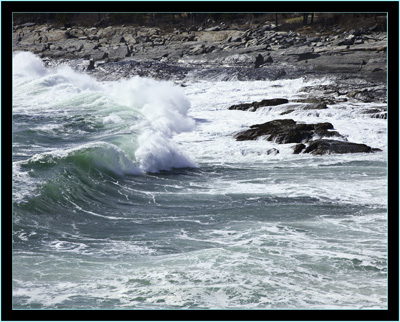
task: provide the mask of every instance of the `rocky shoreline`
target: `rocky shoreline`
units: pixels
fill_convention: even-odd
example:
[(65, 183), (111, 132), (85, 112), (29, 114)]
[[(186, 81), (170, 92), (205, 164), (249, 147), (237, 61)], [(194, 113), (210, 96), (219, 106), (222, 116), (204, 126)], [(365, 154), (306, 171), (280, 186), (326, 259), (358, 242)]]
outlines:
[(306, 28), (301, 33), (297, 31), (280, 31), (272, 24), (250, 26), (242, 26), (221, 24), (207, 28), (192, 26), (188, 28), (177, 28), (169, 32), (157, 27), (108, 26), (104, 28), (92, 27), (57, 27), (51, 24), (37, 25), (32, 22), (14, 26), (13, 39), (13, 50), (31, 51), (44, 58), (60, 61), (75, 60), (81, 69), (85, 69), (105, 80), (110, 72), (118, 73), (123, 77), (129, 77), (134, 75), (153, 76), (164, 78), (185, 76), (194, 69), (199, 70), (206, 68), (217, 73), (219, 68), (236, 68), (239, 80), (249, 78), (270, 79), (302, 75), (335, 75), (345, 78), (359, 78), (372, 82), (385, 83), (387, 70), (386, 64), (387, 34), (376, 25), (368, 28), (361, 28), (344, 31), (339, 28), (328, 31), (312, 32)]
[[(380, 103), (375, 107), (362, 112), (372, 117), (387, 119), (387, 108), (382, 108), (382, 103), (387, 103), (387, 32), (377, 25), (366, 28), (356, 28), (344, 31), (338, 28), (329, 31), (311, 32), (306, 26), (301, 31), (280, 31), (272, 24), (249, 26), (238, 26), (221, 24), (209, 27), (176, 28), (171, 32), (155, 27), (110, 26), (105, 28), (91, 27), (57, 27), (50, 24), (38, 25), (31, 23), (13, 26), (13, 51), (30, 51), (40, 56), (48, 66), (67, 64), (73, 68), (90, 74), (101, 80), (113, 80), (138, 76), (172, 80), (184, 86), (184, 82), (191, 79), (226, 80), (255, 80), (306, 77), (333, 77), (339, 81), (331, 85), (318, 85), (301, 90), (310, 93), (307, 97), (287, 105), (288, 99), (278, 98), (235, 105), (229, 109), (253, 112), (263, 106), (283, 106), (281, 115), (289, 114), (296, 109), (326, 109), (328, 104), (350, 101)], [(376, 152), (373, 148), (348, 142), (325, 139), (332, 136), (342, 140), (340, 134), (332, 130), (333, 124), (298, 124), (292, 120), (276, 120), (262, 124), (254, 125), (247, 130), (235, 135), (236, 140), (252, 140), (265, 136), (280, 143), (298, 143), (294, 148), (294, 153), (309, 153), (316, 154), (335, 153)]]

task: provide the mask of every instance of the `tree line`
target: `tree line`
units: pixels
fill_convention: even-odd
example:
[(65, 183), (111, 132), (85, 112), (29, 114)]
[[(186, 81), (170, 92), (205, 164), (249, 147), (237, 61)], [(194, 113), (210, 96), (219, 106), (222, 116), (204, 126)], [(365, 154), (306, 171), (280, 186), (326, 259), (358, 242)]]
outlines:
[[(276, 25), (283, 24), (289, 19), (297, 18), (304, 25), (312, 25), (315, 21), (315, 13), (214, 13), (187, 12), (183, 13), (92, 13), (49, 13), (13, 13), (13, 20), (14, 24), (21, 24), (29, 22), (40, 23), (50, 23), (67, 26), (71, 25), (94, 26), (105, 26), (127, 24), (125, 25), (154, 26), (161, 25), (180, 26), (199, 25), (209, 23), (219, 23), (223, 22), (229, 24), (235, 23), (238, 24), (253, 23), (274, 22)], [(377, 14), (371, 13), (353, 13), (329, 14), (319, 13), (318, 16), (326, 20), (328, 16), (334, 20), (343, 19), (357, 19), (371, 17), (376, 18)]]

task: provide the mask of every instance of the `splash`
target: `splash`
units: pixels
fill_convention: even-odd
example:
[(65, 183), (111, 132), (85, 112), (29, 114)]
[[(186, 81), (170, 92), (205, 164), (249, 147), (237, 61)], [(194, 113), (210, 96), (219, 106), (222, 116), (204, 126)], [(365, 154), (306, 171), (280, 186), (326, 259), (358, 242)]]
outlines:
[[(61, 141), (74, 134), (79, 143), (69, 146), (69, 150), (86, 149), (88, 143), (97, 144), (96, 153), (91, 153), (91, 158), (96, 158), (94, 164), (98, 164), (118, 174), (133, 174), (159, 171), (182, 167), (196, 167), (195, 163), (180, 148), (174, 141), (174, 136), (185, 131), (192, 131), (196, 123), (188, 114), (190, 103), (180, 88), (168, 82), (136, 77), (126, 80), (107, 82), (100, 82), (86, 74), (75, 71), (67, 66), (46, 69), (40, 59), (30, 52), (21, 52), (13, 55), (14, 94), (14, 112), (30, 115), (34, 112), (45, 113), (52, 112), (51, 123), (62, 123), (57, 133), (58, 137)], [(41, 128), (46, 128), (45, 124), (40, 124)]]

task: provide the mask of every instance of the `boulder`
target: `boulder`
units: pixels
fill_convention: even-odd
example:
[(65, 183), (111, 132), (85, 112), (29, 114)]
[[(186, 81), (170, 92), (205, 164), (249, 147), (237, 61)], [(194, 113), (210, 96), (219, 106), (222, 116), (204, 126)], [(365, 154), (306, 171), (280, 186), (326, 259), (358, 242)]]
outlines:
[(89, 52), (88, 56), (95, 61), (100, 61), (107, 58), (108, 56), (108, 54), (101, 50), (97, 49)]
[(332, 153), (336, 154), (353, 153), (367, 153), (371, 152), (380, 151), (380, 149), (373, 149), (365, 144), (361, 144), (349, 142), (342, 141), (321, 139), (321, 140), (310, 141), (308, 147), (304, 151), (304, 153), (310, 153), (314, 155), (332, 154)]
[(117, 61), (122, 59), (126, 57), (130, 54), (128, 46), (124, 45), (121, 46), (113, 47), (112, 48), (108, 50), (108, 57), (110, 60)]

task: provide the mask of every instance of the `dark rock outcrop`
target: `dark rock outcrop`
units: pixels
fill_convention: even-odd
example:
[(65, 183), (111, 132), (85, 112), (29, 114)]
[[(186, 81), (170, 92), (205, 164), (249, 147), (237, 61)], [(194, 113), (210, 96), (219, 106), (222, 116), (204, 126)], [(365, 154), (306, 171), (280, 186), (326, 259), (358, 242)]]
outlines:
[(341, 137), (340, 133), (333, 131), (333, 125), (327, 122), (325, 123), (310, 124), (298, 123), (291, 119), (282, 119), (268, 122), (262, 124), (252, 125), (249, 130), (242, 131), (236, 134), (235, 137), (237, 141), (254, 140), (258, 139), (259, 137), (266, 136), (267, 141), (273, 141), (280, 144), (287, 143), (298, 143), (310, 141), (314, 137)]
[(310, 153), (314, 155), (333, 154), (356, 153), (367, 153), (371, 152), (380, 151), (380, 149), (373, 149), (365, 144), (361, 144), (349, 142), (334, 140), (321, 139), (321, 140), (310, 141), (306, 149), (305, 147), (304, 153)]
[[(311, 124), (297, 123), (291, 119), (281, 119), (251, 126), (249, 130), (243, 131), (235, 135), (236, 140), (240, 141), (251, 140), (256, 140), (257, 138), (265, 136), (268, 141), (273, 141), (278, 144), (293, 143), (298, 143), (293, 148), (293, 154), (308, 153), (315, 155), (353, 153), (366, 153), (380, 151), (380, 149), (374, 149), (364, 144), (354, 143), (345, 141), (345, 138), (336, 131), (333, 131), (333, 125), (327, 122), (323, 123)], [(343, 140), (326, 139), (326, 137), (334, 137)]]
[(254, 112), (255, 111), (259, 108), (262, 107), (271, 106), (275, 106), (288, 103), (289, 101), (286, 99), (280, 98), (276, 98), (274, 99), (266, 99), (259, 102), (245, 103), (241, 104), (233, 105), (228, 109), (231, 110), (246, 110)]

